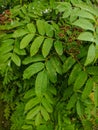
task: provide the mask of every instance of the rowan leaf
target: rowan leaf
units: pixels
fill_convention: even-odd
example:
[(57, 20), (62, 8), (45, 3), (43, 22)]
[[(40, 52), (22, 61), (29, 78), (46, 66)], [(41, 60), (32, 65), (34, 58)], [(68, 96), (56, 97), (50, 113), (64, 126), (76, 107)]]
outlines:
[(34, 34), (26, 34), (28, 35), (24, 36), (20, 43), (20, 49), (23, 49), (27, 47), (28, 45), (32, 40), (34, 36)]
[(18, 66), (22, 65), (21, 64), (21, 60), (19, 56), (14, 53), (13, 53), (11, 57), (11, 60)]
[(39, 63), (35, 63), (31, 65), (24, 70), (23, 77), (24, 79), (28, 79), (32, 76), (40, 71), (44, 68), (44, 64), (41, 62), (37, 62)]
[(49, 78), (52, 83), (56, 83), (57, 79), (57, 75), (56, 71), (53, 67), (50, 61), (47, 61), (46, 63), (46, 67), (47, 73)]
[(63, 47), (61, 42), (59, 41), (55, 41), (54, 44), (55, 49), (58, 55), (62, 55), (63, 53)]
[(38, 114), (40, 110), (40, 106), (38, 104), (37, 106), (30, 110), (27, 114), (26, 118), (27, 120), (31, 120)]
[(38, 36), (40, 37), (35, 38), (30, 48), (30, 55), (33, 56), (38, 52), (40, 47), (43, 42), (44, 38), (43, 36)]
[(42, 53), (45, 58), (49, 53), (52, 47), (53, 43), (53, 39), (52, 38), (49, 38), (45, 39), (45, 40), (42, 47)]
[(98, 66), (88, 66), (90, 67), (86, 67), (86, 70), (88, 74), (96, 76), (98, 75)]
[(79, 64), (75, 64), (72, 70), (70, 76), (69, 74), (68, 85), (70, 85), (74, 82), (75, 82), (76, 79), (81, 71), (81, 66)]
[(70, 98), (70, 99), (67, 105), (67, 109), (69, 109), (69, 110), (74, 107), (75, 104), (77, 100), (77, 94), (75, 92)]
[(28, 30), (24, 29), (16, 29), (18, 30), (14, 31), (13, 36), (15, 38), (21, 37), (29, 33)]
[(59, 58), (58, 60), (58, 57), (54, 56), (53, 56), (50, 58), (51, 65), (52, 64), (56, 71), (58, 73), (62, 75), (63, 71), (62, 64)]
[(33, 23), (28, 23), (27, 26), (28, 29), (30, 33), (36, 34), (34, 33), (36, 33), (36, 29)]
[(48, 113), (45, 108), (41, 106), (41, 114), (45, 120), (46, 121), (48, 121), (50, 118)]
[(46, 91), (47, 89), (48, 83), (48, 79), (47, 74), (45, 70), (44, 70), (40, 72), (39, 72), (36, 78), (35, 87), (35, 92), (38, 97), (42, 97)]
[(45, 25), (44, 27), (45, 23), (43, 20), (37, 20), (37, 22), (36, 23), (39, 34), (44, 35), (45, 35)]
[(43, 56), (38, 54), (32, 57), (29, 56), (24, 59), (22, 63), (25, 65), (29, 64), (30, 63), (35, 62), (44, 61), (45, 60)]
[(94, 86), (94, 99), (95, 107), (98, 107), (98, 84), (95, 83)]
[(82, 118), (84, 113), (84, 108), (82, 103), (79, 99), (76, 104), (77, 114), (78, 114), (80, 118)]
[(92, 79), (90, 79), (92, 78), (88, 79), (82, 94), (82, 99), (85, 100), (90, 94), (93, 88), (94, 83)]
[(78, 36), (78, 40), (87, 41), (94, 42), (94, 37), (92, 33), (90, 32), (84, 32), (80, 33), (80, 35)]
[(32, 98), (26, 103), (25, 108), (25, 112), (26, 112), (34, 107), (38, 104), (40, 103), (40, 99), (37, 97), (33, 98)]
[(40, 126), (40, 124), (42, 121), (42, 117), (40, 113), (39, 112), (36, 116), (35, 120), (35, 124), (36, 126)]
[(44, 27), (45, 25), (45, 31), (47, 36), (49, 37), (53, 37), (53, 29), (52, 25), (51, 25), (46, 22), (45, 23)]
[(96, 50), (94, 45), (92, 43), (89, 47), (87, 57), (84, 65), (86, 66), (94, 61), (95, 57), (96, 53), (95, 55), (95, 50)]
[(25, 93), (24, 98), (24, 99), (28, 99), (36, 95), (35, 93), (35, 89), (34, 88), (29, 90)]
[(83, 71), (81, 71), (78, 76), (74, 84), (74, 91), (79, 90), (85, 83), (87, 79), (87, 73)]
[(92, 20), (95, 22), (95, 19), (93, 15), (87, 11), (85, 10), (78, 10), (77, 14), (76, 15), (80, 17), (81, 17)]
[(67, 58), (63, 65), (63, 72), (66, 73), (73, 65), (76, 61), (75, 60), (75, 59), (70, 56), (70, 57)]
[(49, 103), (45, 97), (43, 97), (41, 102), (44, 108), (45, 108), (47, 112), (52, 113), (53, 112), (53, 108), (51, 104)]
[(81, 27), (82, 29), (94, 31), (95, 29), (94, 30), (94, 26), (89, 20), (81, 18), (77, 20), (73, 23), (73, 25)]

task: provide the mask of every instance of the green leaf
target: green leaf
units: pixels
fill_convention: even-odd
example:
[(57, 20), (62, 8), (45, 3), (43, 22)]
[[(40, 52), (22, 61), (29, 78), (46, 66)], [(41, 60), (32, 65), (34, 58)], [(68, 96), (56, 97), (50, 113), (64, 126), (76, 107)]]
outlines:
[[(53, 98), (49, 92), (47, 93), (44, 94), (44, 95), (48, 103), (49, 102), (50, 104), (54, 104), (54, 102)], [(50, 89), (51, 89), (51, 88), (50, 87)]]
[(26, 65), (33, 62), (44, 61), (45, 60), (43, 56), (38, 54), (39, 55), (32, 56), (34, 57), (29, 57), (29, 56), (24, 59), (22, 63), (25, 65)]
[(78, 36), (78, 40), (88, 41), (93, 42), (94, 42), (94, 37), (92, 33), (90, 32), (84, 32), (80, 33), (80, 35)]
[(11, 58), (12, 53), (8, 53), (4, 55), (1, 55), (0, 58), (0, 64), (4, 63)]
[(71, 56), (67, 58), (63, 65), (63, 70), (65, 74), (72, 66), (75, 62), (75, 58), (74, 60)]
[(31, 89), (26, 92), (25, 91), (24, 99), (28, 99), (36, 95), (35, 93), (35, 89), (33, 89), (35, 88)]
[(0, 55), (3, 55), (13, 50), (13, 46), (11, 45), (6, 45), (8, 46), (2, 45), (4, 46), (0, 46)]
[(66, 130), (75, 130), (75, 128), (74, 124), (70, 124), (72, 125), (67, 125), (63, 128)]
[(95, 47), (92, 43), (89, 47), (87, 57), (84, 65), (86, 66), (94, 61), (95, 57)]
[(34, 33), (36, 33), (36, 29), (33, 23), (28, 23), (27, 26), (28, 29), (30, 33), (36, 34)]
[(53, 108), (51, 104), (49, 103), (45, 97), (43, 97), (41, 102), (44, 108), (45, 108), (47, 112), (52, 113), (53, 112)]
[(70, 3), (66, 2), (63, 3), (65, 7), (65, 9), (63, 14), (63, 18), (65, 18), (69, 17), (72, 11), (72, 5), (71, 7)]
[(45, 70), (44, 70), (40, 72), (39, 72), (36, 78), (35, 86), (35, 90), (36, 94), (38, 97), (42, 97), (46, 91), (47, 90), (48, 80), (47, 74)]
[(51, 25), (46, 22), (44, 26), (45, 26), (45, 31), (47, 36), (49, 37), (53, 37), (53, 29), (52, 25)]
[(68, 85), (71, 85), (74, 81), (75, 83), (75, 81), (77, 77), (81, 71), (81, 66), (78, 64), (74, 65), (74, 66), (72, 70), (70, 76), (69, 74)]
[(20, 49), (20, 41), (19, 40), (15, 40), (14, 51), (16, 54), (21, 55), (26, 55), (26, 50), (24, 49)]
[(41, 121), (42, 123), (42, 118), (40, 113), (38, 113), (35, 119), (35, 124), (36, 126), (40, 126)]
[(30, 48), (30, 55), (33, 56), (38, 52), (40, 47), (43, 42), (44, 38), (43, 36), (40, 36), (35, 39), (34, 40)]
[(32, 130), (32, 126), (30, 125), (23, 125), (22, 128), (24, 130)]
[(37, 24), (36, 22), (37, 26), (37, 27), (39, 34), (44, 35), (45, 35), (45, 22), (42, 20), (37, 20)]
[(40, 71), (44, 68), (44, 64), (41, 62), (37, 62), (39, 63), (35, 63), (31, 65), (24, 70), (23, 77), (24, 79), (28, 79), (32, 76)]
[(53, 67), (53, 66), (50, 61), (47, 61), (46, 63), (46, 67), (48, 75), (49, 78), (52, 83), (56, 83), (57, 81), (57, 75), (56, 71)]
[(25, 112), (26, 112), (34, 107), (38, 104), (40, 103), (40, 99), (37, 97), (31, 99), (26, 103), (25, 108)]
[(83, 17), (84, 18), (93, 20), (95, 23), (95, 19), (93, 15), (87, 11), (85, 10), (79, 10), (76, 15), (80, 17)]
[(15, 31), (14, 30), (13, 37), (16, 38), (21, 37), (29, 33), (26, 29), (19, 29)]
[(81, 71), (78, 76), (74, 84), (74, 91), (79, 90), (85, 83), (87, 79), (87, 74), (83, 71)]
[(98, 107), (98, 84), (94, 84), (94, 99), (95, 107)]
[(96, 76), (98, 75), (98, 66), (88, 66), (90, 67), (86, 67), (86, 70), (88, 74)]
[(57, 73), (61, 74), (61, 76), (63, 72), (62, 65), (60, 59), (57, 58), (59, 57), (53, 56), (50, 58), (50, 61), (55, 69)]
[(27, 120), (31, 120), (38, 114), (40, 110), (40, 106), (37, 106), (35, 107), (31, 110), (29, 111), (26, 117)]
[(50, 87), (49, 85), (49, 91), (52, 95), (56, 95), (57, 93), (57, 91), (55, 87), (51, 85)]
[(58, 55), (62, 55), (63, 53), (63, 47), (61, 42), (59, 41), (55, 41), (54, 44), (55, 49)]
[(13, 52), (11, 59), (17, 66), (20, 66), (21, 64), (21, 60), (19, 56), (14, 53)]
[(90, 94), (93, 88), (94, 83), (92, 79), (90, 79), (92, 78), (88, 79), (82, 94), (82, 99), (85, 100)]
[(73, 25), (81, 27), (82, 29), (94, 31), (94, 29), (95, 31), (94, 26), (89, 20), (80, 18), (81, 19), (76, 20), (73, 24)]
[(23, 49), (27, 47), (28, 45), (32, 40), (34, 36), (34, 34), (26, 34), (28, 35), (24, 36), (20, 43), (20, 49)]
[(84, 10), (87, 11), (96, 16), (98, 16), (98, 14), (94, 8), (93, 6), (88, 5), (84, 3), (83, 4), (81, 3), (79, 4), (75, 4), (76, 7), (79, 7)]
[(42, 47), (42, 53), (45, 58), (49, 53), (52, 47), (53, 43), (53, 39), (52, 38), (49, 38), (45, 39), (45, 40)]
[(67, 105), (67, 109), (69, 109), (69, 110), (74, 107), (75, 104), (77, 100), (77, 94), (75, 92), (70, 98), (70, 99)]
[(83, 117), (84, 111), (83, 103), (79, 100), (78, 100), (76, 104), (77, 113), (81, 119)]
[(41, 106), (41, 114), (45, 120), (46, 121), (48, 121), (50, 118), (48, 113), (45, 108)]

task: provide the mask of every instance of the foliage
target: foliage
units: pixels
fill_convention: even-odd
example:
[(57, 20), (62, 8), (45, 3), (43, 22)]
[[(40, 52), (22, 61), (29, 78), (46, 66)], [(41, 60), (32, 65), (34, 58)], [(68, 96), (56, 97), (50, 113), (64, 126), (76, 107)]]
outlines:
[(97, 121), (98, 123), (98, 65), (97, 67), (98, 61), (98, 15), (97, 4), (93, 5), (89, 0), (85, 1), (67, 0), (66, 2), (62, 2), (51, 0), (48, 2), (45, 0), (40, 0), (38, 1), (34, 1), (27, 5), (20, 6), (16, 6), (10, 10), (11, 12), (10, 18), (12, 22), (8, 22), (5, 24), (0, 26), (0, 67), (1, 97), (8, 105), (5, 111), (5, 117), (10, 119), (12, 123), (11, 126), (11, 130), (21, 130), (19, 129), (28, 130), (92, 130)]

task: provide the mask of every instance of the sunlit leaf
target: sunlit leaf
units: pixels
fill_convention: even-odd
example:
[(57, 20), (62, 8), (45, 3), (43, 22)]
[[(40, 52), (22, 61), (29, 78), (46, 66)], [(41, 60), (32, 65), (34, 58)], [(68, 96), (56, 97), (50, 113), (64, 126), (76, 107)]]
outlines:
[(33, 56), (37, 53), (40, 47), (43, 42), (44, 38), (43, 36), (38, 36), (40, 37), (35, 38), (30, 48), (30, 55)]
[(44, 64), (40, 62), (36, 63), (35, 63), (31, 65), (24, 70), (23, 77), (24, 79), (28, 79), (32, 76), (40, 71), (44, 68)]
[(87, 57), (84, 65), (86, 66), (94, 61), (95, 57), (95, 47), (92, 43), (89, 47)]
[(20, 66), (21, 64), (21, 60), (19, 56), (14, 53), (13, 52), (11, 59), (17, 66)]
[(45, 33), (45, 25), (44, 27), (45, 22), (42, 20), (37, 20), (36, 25), (37, 23), (37, 27), (39, 34), (44, 35)]
[(62, 55), (63, 53), (63, 47), (61, 42), (59, 41), (55, 41), (54, 44), (55, 49), (58, 54), (58, 55)]
[(33, 23), (29, 23), (28, 22), (27, 27), (30, 33), (34, 33), (35, 35), (36, 29)]
[(84, 32), (80, 33), (80, 35), (78, 37), (79, 40), (86, 41), (94, 42), (94, 37), (92, 33), (90, 32)]
[(81, 19), (76, 20), (73, 24), (73, 25), (78, 26), (86, 30), (89, 30), (94, 31), (95, 29), (94, 30), (94, 25), (88, 20), (80, 18)]
[(52, 47), (53, 43), (53, 39), (49, 38), (45, 39), (45, 40), (42, 47), (42, 53), (45, 58), (49, 53)]
[(24, 36), (20, 43), (20, 49), (22, 49), (28, 46), (29, 44), (32, 40), (34, 36), (34, 34), (26, 34), (28, 35)]

